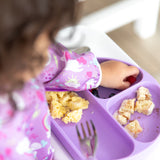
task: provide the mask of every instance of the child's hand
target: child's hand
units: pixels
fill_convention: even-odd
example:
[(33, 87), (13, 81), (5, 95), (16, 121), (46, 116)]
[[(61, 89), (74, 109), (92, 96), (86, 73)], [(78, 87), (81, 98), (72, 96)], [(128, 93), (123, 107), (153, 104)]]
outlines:
[(118, 61), (106, 61), (100, 64), (102, 72), (102, 78), (101, 83), (100, 85), (104, 87), (112, 88), (116, 89), (120, 89), (122, 90), (127, 88), (131, 85), (129, 81), (127, 81), (127, 77), (132, 76), (137, 77), (139, 73), (139, 71), (137, 67), (133, 66), (128, 66), (128, 65)]

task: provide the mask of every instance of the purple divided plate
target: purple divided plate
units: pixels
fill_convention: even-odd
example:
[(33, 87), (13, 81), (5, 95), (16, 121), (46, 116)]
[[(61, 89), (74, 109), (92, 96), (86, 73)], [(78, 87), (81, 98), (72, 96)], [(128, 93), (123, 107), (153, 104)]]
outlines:
[[(80, 94), (81, 97), (85, 97), (85, 99), (89, 100), (90, 104), (89, 103), (89, 108), (83, 111), (83, 115), (81, 121), (78, 123), (84, 122), (91, 119), (95, 125), (98, 137), (98, 145), (96, 153), (96, 157), (98, 160), (101, 159), (101, 160), (106, 159), (116, 159), (122, 157), (129, 156), (132, 152), (134, 148), (133, 142), (132, 141), (128, 135), (122, 130), (119, 127), (112, 119), (110, 115), (106, 112), (102, 106), (93, 99), (95, 98), (90, 96), (86, 93), (82, 92)], [(55, 128), (60, 133), (56, 133), (56, 134), (60, 140), (65, 145), (64, 143), (67, 143), (67, 149), (75, 160), (81, 160), (85, 159), (81, 153), (80, 147), (75, 127), (75, 124), (65, 124), (60, 120), (52, 120), (52, 128), (55, 134)]]
[[(160, 129), (160, 124), (158, 123), (160, 120), (160, 113), (159, 109), (160, 103), (160, 88), (156, 80), (146, 72), (140, 68), (140, 74), (137, 79), (137, 80), (132, 86), (127, 89), (123, 91), (119, 91), (117, 90), (100, 87), (99, 86), (98, 91), (100, 96), (99, 98), (95, 97), (92, 93), (88, 91), (78, 92), (79, 95), (84, 98), (90, 102), (89, 108), (83, 111), (82, 119), (78, 123), (84, 122), (91, 119), (95, 125), (97, 133), (98, 139), (98, 144), (95, 156), (97, 160), (106, 160), (121, 159), (129, 157), (134, 155), (140, 152), (150, 146), (156, 139), (159, 135)], [(117, 110), (124, 99), (132, 98), (136, 98), (136, 90), (141, 86), (147, 87), (150, 91), (152, 95), (152, 99), (155, 104), (155, 108), (152, 114), (148, 116), (137, 113), (131, 116), (132, 120), (137, 118), (143, 129), (143, 131), (136, 139), (129, 135), (127, 131), (113, 118), (113, 113)], [(74, 123), (66, 124), (58, 119), (54, 119), (53, 120), (51, 116), (51, 128), (54, 133), (64, 146), (66, 149), (75, 160), (84, 160), (86, 159), (83, 155), (80, 149), (80, 145), (76, 131), (75, 125)], [(109, 98), (107, 97), (112, 93), (116, 93), (113, 97)], [(100, 59), (100, 62), (104, 60), (106, 59)]]

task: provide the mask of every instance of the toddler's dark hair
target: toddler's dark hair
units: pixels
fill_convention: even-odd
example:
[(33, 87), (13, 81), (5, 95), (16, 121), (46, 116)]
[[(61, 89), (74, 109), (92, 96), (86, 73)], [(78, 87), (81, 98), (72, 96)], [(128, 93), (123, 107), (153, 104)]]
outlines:
[(48, 35), (54, 42), (54, 37), (57, 31), (61, 28), (68, 24), (75, 24), (77, 19), (78, 8), (78, 4), (77, 0), (0, 0), (0, 93), (9, 93), (15, 89), (21, 88), (24, 84), (23, 79), (17, 77), (17, 73), (19, 74), (25, 72), (31, 73), (34, 78), (36, 70), (43, 67), (46, 60), (42, 54), (37, 53), (33, 50), (33, 46), (34, 42), (37, 37), (44, 29), (47, 30)]

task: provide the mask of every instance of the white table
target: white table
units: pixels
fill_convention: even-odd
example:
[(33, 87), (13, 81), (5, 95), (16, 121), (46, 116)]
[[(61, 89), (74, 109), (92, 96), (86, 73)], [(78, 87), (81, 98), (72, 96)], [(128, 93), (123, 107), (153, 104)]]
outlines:
[[(69, 42), (64, 40), (65, 39), (61, 39), (60, 35), (56, 38), (60, 41), (65, 45), (69, 47), (88, 46), (90, 47), (92, 52), (98, 57), (105, 57), (117, 59), (124, 61), (125, 61), (132, 64), (137, 65), (124, 51), (120, 48), (104, 33), (99, 32), (92, 29), (80, 26), (79, 25), (76, 29), (76, 31), (74, 37)], [(154, 144), (139, 154), (138, 154), (134, 157), (128, 158), (127, 156), (127, 160), (159, 160), (160, 158), (160, 138), (157, 138)], [(54, 144), (55, 152), (55, 160), (72, 160), (72, 159), (68, 153), (54, 135), (53, 134), (52, 141), (53, 146)], [(69, 32), (67, 28), (66, 30), (62, 31), (64, 33), (61, 35), (64, 35)], [(79, 35), (83, 35), (83, 37), (81, 36)]]

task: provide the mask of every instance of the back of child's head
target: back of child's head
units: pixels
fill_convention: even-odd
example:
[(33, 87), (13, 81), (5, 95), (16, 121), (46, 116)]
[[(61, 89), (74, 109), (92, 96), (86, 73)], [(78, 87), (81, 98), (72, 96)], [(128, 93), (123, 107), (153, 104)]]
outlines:
[(49, 37), (53, 40), (55, 35), (58, 30), (68, 24), (74, 24), (77, 18), (76, 14), (77, 10), (77, 0), (0, 0), (0, 93), (10, 92), (15, 89), (20, 88), (24, 84), (24, 80), (21, 76), (17, 76), (25, 72), (34, 76), (35, 76), (36, 70), (43, 67), (46, 59), (44, 58), (43, 54), (36, 53), (33, 47), (34, 42), (40, 33), (42, 33), (44, 30), (47, 31)]

